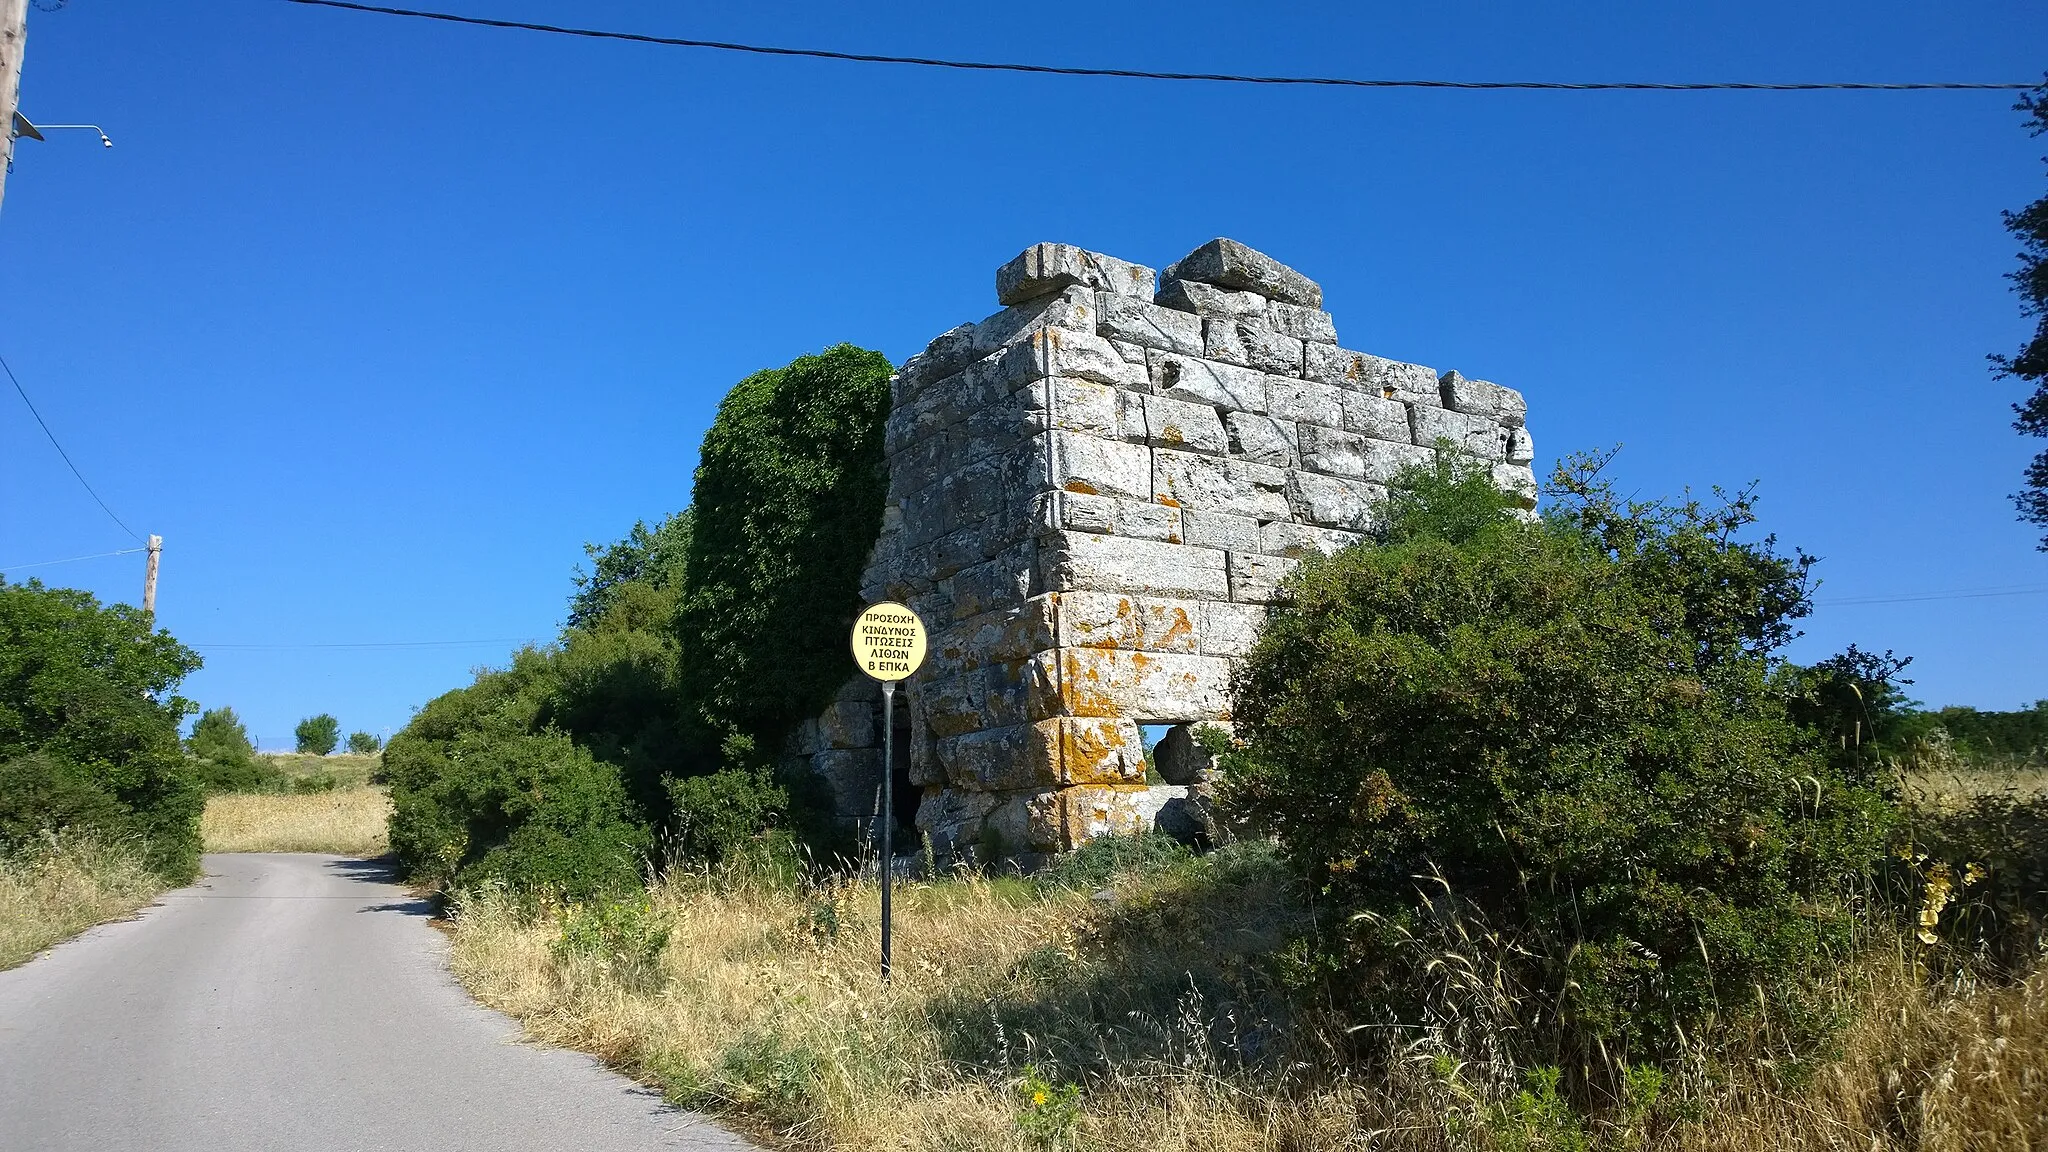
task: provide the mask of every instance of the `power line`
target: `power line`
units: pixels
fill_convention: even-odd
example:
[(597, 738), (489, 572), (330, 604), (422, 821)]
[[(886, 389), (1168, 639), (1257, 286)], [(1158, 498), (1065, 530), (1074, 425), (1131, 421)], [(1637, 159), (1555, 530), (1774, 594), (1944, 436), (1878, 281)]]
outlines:
[(0, 369), (4, 369), (24, 403), (78, 481), (113, 521), (138, 542), (142, 542), (143, 538), (118, 517), (87, 481), (57, 439), (4, 359), (0, 356)]
[(88, 560), (126, 555), (144, 552), (147, 548), (131, 548), (114, 551), (62, 559), (12, 565), (0, 568), (0, 572), (7, 572), (58, 565)]
[(187, 646), (201, 650), (240, 651), (289, 651), (319, 649), (352, 650), (401, 650), (434, 649), (537, 643), (539, 638), (531, 637), (493, 639), (324, 643), (195, 643)]
[(1679, 83), (1620, 82), (1463, 81), (1245, 75), (1058, 66), (885, 55), (704, 40), (504, 20), (334, 0), (286, 0), (298, 4), (483, 27), (522, 30), (585, 38), (755, 54), (988, 72), (1271, 85), (1484, 90), (1641, 91), (1699, 91), (1722, 90), (1779, 91), (1853, 90), (1858, 91), (1983, 90), (2010, 91), (2034, 89), (2039, 83), (1779, 83), (1723, 82)]

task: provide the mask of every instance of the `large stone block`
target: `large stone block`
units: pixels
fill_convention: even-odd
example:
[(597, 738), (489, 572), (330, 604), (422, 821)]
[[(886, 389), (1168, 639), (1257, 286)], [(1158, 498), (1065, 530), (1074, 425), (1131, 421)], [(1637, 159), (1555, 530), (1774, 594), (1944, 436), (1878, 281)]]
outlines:
[(1189, 509), (1183, 511), (1183, 541), (1191, 545), (1237, 551), (1258, 551), (1260, 521), (1254, 517)]
[(1247, 460), (1222, 458), (1161, 449), (1155, 450), (1153, 474), (1157, 500), (1194, 511), (1220, 512), (1266, 520), (1287, 518), (1290, 514), (1285, 494), (1287, 471)]
[(1287, 336), (1306, 342), (1334, 345), (1338, 340), (1332, 316), (1324, 311), (1275, 301), (1268, 304), (1265, 316), (1267, 326)]
[(1230, 412), (1224, 418), (1230, 454), (1255, 463), (1285, 468), (1297, 463), (1296, 424), (1256, 413)]
[(1161, 351), (1193, 356), (1202, 355), (1203, 341), (1200, 319), (1183, 312), (1113, 294), (1099, 295), (1095, 312), (1096, 332), (1103, 337)]
[(971, 731), (937, 740), (937, 751), (949, 782), (956, 787), (986, 792), (1055, 786), (1060, 783), (1056, 747), (1047, 745), (1034, 724), (1022, 723)]
[(1035, 652), (1050, 648), (1056, 643), (1056, 595), (1044, 594), (1031, 597), (1022, 603), (974, 616), (931, 632), (926, 666), (934, 679), (942, 679), (994, 663), (1020, 664)]
[(1174, 398), (1227, 410), (1262, 412), (1266, 409), (1266, 375), (1254, 370), (1193, 357), (1154, 353), (1149, 364), (1153, 391)]
[(995, 276), (999, 303), (1011, 305), (1076, 286), (1150, 300), (1155, 291), (1156, 274), (1153, 269), (1069, 245), (1040, 242), (999, 268)]
[(1202, 604), (1202, 620), (1199, 630), (1202, 655), (1235, 658), (1245, 656), (1256, 642), (1265, 622), (1266, 609), (1262, 604), (1209, 601)]
[(1113, 438), (1119, 434), (1119, 396), (1127, 394), (1114, 387), (1082, 379), (1055, 378), (1045, 382), (1044, 387), (1050, 398), (1049, 415), (1051, 425), (1056, 428), (1100, 437)]
[(1404, 444), (1412, 443), (1412, 431), (1406, 405), (1397, 400), (1387, 399), (1374, 392), (1346, 391), (1342, 398), (1343, 428), (1373, 439)]
[(1143, 440), (1158, 447), (1209, 454), (1222, 455), (1230, 449), (1223, 425), (1214, 407), (1163, 396), (1125, 392), (1128, 404), (1134, 402), (1144, 426)]
[(1160, 596), (1188, 598), (1225, 598), (1228, 587), (1222, 551), (1107, 535), (1062, 531), (1040, 542), (1038, 558), (1041, 588), (1146, 593)]
[(1287, 376), (1299, 376), (1302, 360), (1302, 341), (1277, 332), (1264, 325), (1259, 321), (1230, 318), (1211, 318), (1203, 320), (1206, 359)]
[(863, 701), (836, 701), (824, 710), (817, 719), (818, 739), (817, 747), (830, 749), (879, 748), (879, 714), (874, 704)]
[(1148, 501), (1065, 492), (1059, 494), (1061, 510), (1059, 528), (1097, 534), (1117, 535), (1139, 539), (1181, 543), (1182, 516), (1178, 509)]
[(1365, 480), (1382, 485), (1393, 485), (1403, 470), (1414, 467), (1432, 468), (1435, 460), (1435, 449), (1411, 444), (1369, 439), (1361, 446)]
[(1198, 626), (1202, 601), (1164, 599), (1121, 593), (1073, 591), (1058, 593), (1058, 646), (1192, 653), (1200, 652)]
[(935, 738), (944, 739), (991, 727), (1009, 726), (1029, 722), (1036, 697), (1028, 660), (1015, 665), (989, 664), (948, 678), (924, 680), (914, 692), (926, 730)]
[(1512, 465), (1527, 465), (1533, 462), (1535, 453), (1533, 439), (1525, 427), (1512, 427), (1507, 437), (1505, 456), (1505, 462)]
[(1274, 418), (1337, 427), (1342, 424), (1342, 391), (1334, 386), (1318, 382), (1267, 376), (1268, 411)]
[(927, 385), (957, 371), (980, 355), (975, 346), (975, 324), (965, 323), (948, 330), (932, 340), (924, 351), (912, 356), (891, 379), (892, 405), (900, 406), (912, 402)]
[(1539, 493), (1539, 487), (1532, 470), (1525, 464), (1499, 463), (1492, 466), (1492, 477), (1497, 487), (1515, 497), (1522, 507), (1531, 509), (1535, 507)]
[(1453, 370), (1440, 376), (1439, 384), (1442, 406), (1463, 413), (1487, 417), (1504, 426), (1519, 427), (1525, 422), (1526, 402), (1518, 391), (1487, 381), (1467, 378)]
[(985, 792), (928, 786), (921, 801), (915, 821), (918, 828), (928, 835), (937, 851), (950, 853), (973, 845), (978, 841), (986, 818), (999, 804), (999, 799)]
[(1155, 299), (1160, 305), (1205, 316), (1218, 316), (1260, 319), (1267, 315), (1268, 302), (1265, 297), (1253, 292), (1230, 291), (1205, 282), (1168, 279), (1162, 283)]
[(1279, 585), (1298, 563), (1294, 558), (1266, 556), (1255, 553), (1231, 552), (1228, 556), (1229, 580), (1232, 600), (1249, 604), (1270, 604), (1280, 599)]
[(1148, 652), (1098, 648), (1063, 648), (1032, 658), (1037, 671), (1032, 680), (1032, 713), (1049, 718), (1060, 715), (1127, 719), (1142, 723), (1161, 723), (1228, 718), (1229, 661), (1215, 657), (1181, 653)]
[(975, 846), (996, 856), (1060, 851), (1065, 845), (1065, 807), (1060, 789), (1035, 789), (1002, 795), (982, 824), (982, 833)]
[(1361, 435), (1309, 423), (1301, 423), (1298, 435), (1302, 466), (1318, 472), (1354, 478), (1363, 477), (1363, 451), (1364, 439)]
[[(1187, 785), (1199, 783), (1216, 770), (1215, 758), (1195, 737), (1196, 724), (1175, 725), (1154, 747), (1154, 762), (1161, 777), (1170, 785)], [(1217, 722), (1213, 725), (1227, 734), (1231, 729), (1227, 723)]]
[(1433, 405), (1441, 404), (1437, 373), (1427, 367), (1390, 360), (1325, 344), (1309, 344), (1304, 347), (1304, 377), (1327, 384), (1379, 394), (1384, 398), (1411, 402), (1424, 401)]
[[(1044, 328), (1032, 332), (962, 371), (985, 380), (988, 386), (980, 395), (1001, 395), (1036, 380), (1052, 377), (1068, 377), (1124, 387), (1142, 386), (1148, 379), (1147, 373), (1126, 362), (1109, 340), (1091, 333), (1058, 328)], [(1033, 398), (1042, 398), (1043, 392), (1036, 392)]]
[(1386, 497), (1386, 488), (1352, 479), (1320, 475), (1303, 469), (1288, 474), (1287, 499), (1295, 519), (1309, 525), (1358, 532), (1370, 531), (1376, 526), (1380, 508)]
[(977, 618), (996, 611), (1019, 606), (1030, 596), (1035, 543), (1028, 540), (1007, 549), (988, 561), (963, 569), (951, 577), (947, 590), (953, 602), (953, 612), (958, 619)]
[(1048, 749), (1057, 767), (1059, 782), (1064, 785), (1142, 784), (1145, 774), (1142, 734), (1136, 723), (1126, 719), (1089, 717), (1058, 717), (1036, 723), (1033, 737)]
[(1409, 406), (1414, 444), (1424, 447), (1434, 447), (1439, 439), (1448, 440), (1454, 449), (1490, 461), (1502, 461), (1506, 448), (1506, 431), (1489, 416), (1456, 412), (1448, 409), (1427, 407), (1419, 404)]
[(1229, 289), (1256, 292), (1270, 299), (1311, 308), (1321, 308), (1322, 294), (1320, 286), (1302, 274), (1267, 255), (1234, 240), (1217, 238), (1197, 248), (1166, 270), (1166, 278), (1199, 281)]
[(981, 356), (986, 356), (1043, 328), (1058, 328), (1081, 334), (1095, 333), (1097, 293), (1086, 288), (1070, 287), (1058, 293), (1035, 298), (1004, 309), (976, 324), (972, 336), (972, 347)]
[(1109, 835), (1131, 835), (1148, 829), (1165, 800), (1152, 796), (1153, 791), (1140, 785), (1120, 788), (1101, 786), (1067, 788), (1060, 793), (1064, 811), (1065, 848), (1073, 848), (1099, 837)]
[(1034, 439), (1033, 447), (1052, 488), (1078, 493), (1151, 498), (1151, 447), (1067, 432), (1055, 432)]
[(1269, 555), (1290, 557), (1300, 559), (1315, 555), (1329, 555), (1364, 539), (1363, 533), (1288, 521), (1274, 521), (1261, 526), (1259, 552)]
[(834, 812), (843, 816), (873, 816), (877, 810), (883, 772), (882, 755), (880, 748), (830, 749), (818, 752), (811, 760), (811, 768), (826, 784), (832, 798)]

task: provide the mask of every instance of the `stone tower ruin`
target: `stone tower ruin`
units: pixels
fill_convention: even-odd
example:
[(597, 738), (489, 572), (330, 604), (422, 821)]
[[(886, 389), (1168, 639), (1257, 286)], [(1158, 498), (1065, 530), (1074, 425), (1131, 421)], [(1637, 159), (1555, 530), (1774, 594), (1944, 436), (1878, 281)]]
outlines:
[[(999, 313), (943, 333), (895, 375), (886, 444), (890, 483), (882, 535), (862, 580), (864, 598), (908, 603), (931, 628), (931, 656), (907, 687), (895, 734), (882, 734), (875, 687), (859, 677), (821, 717), (800, 727), (788, 750), (824, 778), (843, 818), (864, 823), (876, 817), (884, 737), (897, 741), (899, 822), (914, 823), (942, 855), (1030, 857), (1169, 819), (1194, 787), (1186, 726), (1228, 720), (1231, 663), (1249, 649), (1280, 580), (1310, 552), (1329, 552), (1365, 538), (1390, 480), (1406, 465), (1429, 463), (1439, 441), (1490, 465), (1497, 484), (1535, 504), (1525, 400), (1512, 388), (1341, 348), (1318, 284), (1235, 240), (1214, 239), (1158, 274), (1151, 268), (1062, 244), (1036, 244), (996, 271)], [(1142, 728), (1178, 725), (1161, 759), (1169, 784), (1147, 785)]]

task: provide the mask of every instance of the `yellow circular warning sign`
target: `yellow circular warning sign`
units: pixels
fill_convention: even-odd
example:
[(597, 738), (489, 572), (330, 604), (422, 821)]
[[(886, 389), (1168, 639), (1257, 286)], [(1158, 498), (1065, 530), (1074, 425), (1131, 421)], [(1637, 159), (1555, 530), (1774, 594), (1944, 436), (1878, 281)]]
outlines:
[(885, 602), (868, 607), (856, 621), (852, 635), (853, 654), (861, 671), (872, 678), (883, 681), (898, 681), (914, 673), (924, 660), (927, 649), (926, 631), (923, 622), (913, 611), (900, 604)]

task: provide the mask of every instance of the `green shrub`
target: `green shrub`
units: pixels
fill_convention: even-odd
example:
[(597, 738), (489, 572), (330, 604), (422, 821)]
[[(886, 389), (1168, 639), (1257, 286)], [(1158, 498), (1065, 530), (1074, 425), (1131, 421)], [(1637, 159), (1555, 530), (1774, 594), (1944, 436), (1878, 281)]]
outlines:
[(322, 714), (301, 720), (295, 728), (295, 748), (298, 753), (324, 756), (332, 753), (338, 744), (340, 735), (338, 720), (330, 714)]
[(382, 746), (382, 742), (377, 736), (365, 731), (357, 731), (349, 735), (346, 742), (346, 746), (349, 752), (357, 754), (369, 754), (377, 752)]
[(0, 584), (0, 833), (0, 851), (42, 831), (76, 830), (141, 842), (149, 868), (171, 882), (184, 883), (197, 874), (203, 794), (188, 765), (177, 731), (193, 706), (175, 692), (181, 680), (201, 665), (198, 656), (162, 631), (153, 631), (149, 616), (128, 605), (105, 606), (83, 591), (45, 587), (34, 580), (22, 585)]
[(1063, 887), (1081, 890), (1099, 890), (1117, 877), (1126, 875), (1145, 876), (1167, 871), (1193, 858), (1193, 851), (1172, 837), (1155, 831), (1146, 830), (1135, 834), (1098, 836), (1073, 851), (1058, 856), (1034, 878), (1041, 887)]
[(671, 928), (655, 909), (645, 888), (631, 894), (570, 905), (560, 914), (560, 931), (551, 948), (558, 964), (579, 960), (597, 965), (628, 987), (643, 989), (660, 982), (659, 957), (669, 941)]
[(758, 769), (725, 769), (708, 775), (672, 778), (666, 781), (672, 804), (672, 850), (683, 858), (717, 861), (737, 859), (754, 840), (775, 827), (785, 814), (790, 799), (787, 790), (776, 785), (768, 772)]
[(757, 752), (751, 763), (719, 762), (722, 768), (763, 767), (796, 723), (820, 711), (856, 672), (845, 637), (860, 608), (860, 574), (880, 531), (886, 484), (882, 434), (889, 407), (889, 362), (879, 353), (841, 345), (746, 378), (725, 397), (702, 445), (694, 484), (687, 586), (676, 623), (683, 650), (680, 687), (693, 722), (703, 727), (697, 747), (707, 761), (734, 736), (745, 736)]
[(572, 578), (577, 591), (572, 598), (566, 625), (571, 629), (592, 627), (611, 610), (621, 592), (629, 587), (657, 591), (682, 588), (685, 580), (692, 527), (692, 512), (687, 509), (668, 517), (651, 532), (644, 522), (636, 522), (626, 537), (607, 546), (585, 544), (585, 552), (593, 567), (588, 574), (579, 569)]
[(1472, 927), (1491, 938), (1497, 984), (1524, 992), (1506, 1010), (1515, 1063), (1616, 1074), (1630, 1061), (1672, 1061), (1715, 1029), (1759, 1022), (1797, 1048), (1826, 1030), (1824, 1007), (1803, 999), (1801, 979), (1847, 927), (1832, 893), (1879, 855), (1887, 811), (1870, 781), (1849, 775), (1791, 720), (1770, 654), (1804, 610), (1806, 557), (1738, 539), (1754, 517), (1748, 492), (1717, 506), (1619, 501), (1597, 474), (1597, 459), (1562, 470), (1552, 486), (1561, 505), (1540, 522), (1470, 513), (1490, 479), (1452, 466), (1405, 477), (1413, 506), (1390, 516), (1385, 543), (1303, 563), (1232, 684), (1235, 733), (1245, 745), (1225, 754), (1224, 803), (1273, 835), (1333, 898), (1356, 913), (1342, 956), (1358, 1006), (1415, 1023), (1456, 973), (1441, 960)]
[(252, 792), (275, 786), (283, 780), (283, 773), (272, 764), (258, 757), (244, 727), (232, 709), (226, 707), (207, 711), (199, 718), (185, 744), (194, 776), (208, 792)]

